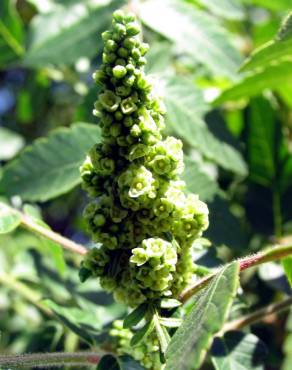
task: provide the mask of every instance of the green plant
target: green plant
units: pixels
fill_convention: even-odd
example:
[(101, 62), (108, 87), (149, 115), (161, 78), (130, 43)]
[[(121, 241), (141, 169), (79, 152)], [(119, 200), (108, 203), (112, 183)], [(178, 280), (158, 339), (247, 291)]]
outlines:
[[(1, 6), (0, 39), (0, 65), (17, 73), (15, 65), (32, 74), (27, 78), (33, 87), (19, 90), (16, 111), (2, 116), (13, 125), (17, 115), (16, 133), (0, 126), (0, 159), (6, 162), (1, 169), (0, 234), (0, 300), (5, 308), (0, 310), (0, 351), (11, 353), (0, 357), (0, 366), (4, 368), (89, 367), (100, 369), (207, 370), (263, 369), (268, 362), (274, 368), (290, 369), (291, 362), (289, 318), (287, 340), (280, 332), (277, 315), (291, 307), (291, 297), (285, 297), (291, 278), (292, 245), (291, 232), (291, 81), (291, 14), (287, 16), (273, 40), (269, 41), (284, 10), (290, 9), (285, 0), (276, 3), (268, 1), (263, 5), (267, 24), (257, 24), (253, 17), (261, 1), (206, 1), (150, 0), (127, 4), (136, 14), (114, 10), (122, 5), (120, 0), (97, 5), (89, 1), (52, 2), (50, 11), (32, 0), (21, 3), (4, 0)], [(92, 104), (98, 124), (80, 123), (53, 131), (45, 139), (38, 139), (12, 159), (24, 145), (24, 141), (32, 140), (41, 120), (44, 133), (63, 109), (62, 125), (75, 120), (87, 121)], [(87, 92), (88, 60), (93, 57), (97, 31), (103, 35), (98, 43), (101, 61), (93, 75), (96, 84)], [(241, 64), (240, 54), (225, 34), (235, 33), (246, 49), (250, 47), (247, 36), (253, 41), (256, 50)], [(30, 29), (30, 44), (24, 44), (25, 29), (23, 21)], [(151, 48), (141, 40), (142, 23)], [(76, 187), (80, 182), (90, 197), (89, 201)], [(58, 95), (64, 86), (73, 88), (74, 92)], [(266, 334), (267, 329), (277, 335), (277, 343)], [(86, 240), (83, 232), (88, 228), (93, 242)], [(39, 25), (48, 31), (37, 38)], [(269, 316), (273, 325), (259, 323)], [(225, 25), (225, 33), (217, 22), (218, 17)], [(57, 231), (53, 231), (43, 219), (42, 214)], [(286, 356), (283, 361), (279, 353), (282, 346)], [(150, 75), (159, 72), (159, 81)], [(44, 203), (38, 206), (24, 201)], [(73, 46), (67, 41), (77, 39)], [(241, 65), (241, 75), (235, 70)], [(64, 100), (59, 108), (60, 95)], [(263, 342), (269, 345), (268, 353)]]

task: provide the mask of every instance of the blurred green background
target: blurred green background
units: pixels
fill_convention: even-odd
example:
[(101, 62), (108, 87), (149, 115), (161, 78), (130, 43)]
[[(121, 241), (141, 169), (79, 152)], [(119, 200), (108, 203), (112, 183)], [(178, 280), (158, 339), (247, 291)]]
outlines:
[[(100, 35), (109, 25), (112, 11), (124, 5), (136, 13), (143, 26), (143, 37), (151, 45), (146, 71), (153, 76), (158, 93), (164, 97), (167, 109), (167, 131), (183, 140), (186, 157), (185, 179), (189, 190), (196, 193), (208, 204), (210, 211), (210, 227), (205, 235), (212, 244), (204, 251), (198, 250), (195, 254), (198, 263), (211, 268), (230, 260), (259, 250), (267, 244), (292, 232), (292, 53), (271, 61), (264, 67), (240, 73), (239, 68), (247, 56), (255, 49), (276, 37), (282, 19), (292, 8), (292, 0), (147, 0), (143, 1), (71, 0), (0, 0), (0, 178), (0, 197), (18, 207), (25, 205), (25, 211), (35, 217), (42, 217), (52, 229), (84, 245), (91, 245), (81, 216), (87, 198), (79, 185), (78, 168), (98, 132), (90, 126), (75, 123), (97, 123), (91, 112), (97, 93), (91, 77), (101, 61), (102, 44)], [(0, 236), (0, 353), (15, 353), (43, 351), (71, 351), (96, 348), (106, 337), (106, 330), (111, 321), (125, 313), (126, 308), (113, 302), (110, 296), (103, 294), (94, 280), (81, 284), (78, 278), (79, 257), (61, 251), (59, 247), (22, 229), (18, 229), (12, 233)], [(291, 291), (281, 265), (274, 263), (243, 273), (242, 284), (245, 294), (240, 294), (233, 316), (277, 300)], [(280, 369), (283, 365), (286, 315), (277, 320), (272, 317), (267, 323), (254, 325), (252, 330), (269, 347), (265, 369)], [(35, 139), (44, 137), (59, 127), (67, 127), (55, 144), (42, 153), (36, 149)], [(30, 145), (33, 161), (29, 162), (29, 154), (23, 155), (23, 148)], [(65, 169), (70, 159), (74, 167), (68, 175)], [(292, 368), (292, 361), (285, 364), (287, 370)], [(292, 37), (291, 28), (284, 37)], [(48, 143), (47, 139), (36, 143)]]

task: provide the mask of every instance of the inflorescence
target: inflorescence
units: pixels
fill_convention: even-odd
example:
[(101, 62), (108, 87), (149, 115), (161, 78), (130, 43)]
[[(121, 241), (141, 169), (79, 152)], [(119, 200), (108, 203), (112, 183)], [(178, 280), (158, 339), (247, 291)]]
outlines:
[(151, 82), (144, 74), (145, 55), (149, 47), (139, 39), (140, 28), (132, 14), (125, 14), (121, 11), (115, 11), (111, 29), (103, 33), (104, 49), (101, 68), (94, 74), (94, 80), (101, 87), (95, 106), (94, 113), (99, 119), (103, 140), (91, 149), (81, 171), (84, 187), (93, 198), (84, 211), (93, 239), (99, 245), (88, 252), (83, 263), (80, 275), (83, 280), (91, 275), (99, 277), (101, 285), (105, 290), (112, 292), (116, 300), (134, 307), (146, 301), (156, 302), (165, 297), (177, 297), (193, 276), (195, 267), (192, 259), (191, 246), (208, 226), (208, 210), (206, 204), (199, 200), (197, 195), (184, 193), (185, 183), (179, 178), (184, 168), (182, 142), (174, 137), (163, 138), (165, 108), (159, 98), (154, 94)]

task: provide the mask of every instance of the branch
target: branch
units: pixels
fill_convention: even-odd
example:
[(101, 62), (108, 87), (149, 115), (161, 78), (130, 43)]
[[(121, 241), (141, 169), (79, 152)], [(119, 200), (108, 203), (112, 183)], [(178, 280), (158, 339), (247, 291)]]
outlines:
[(99, 362), (101, 355), (93, 352), (84, 352), (68, 353), (57, 352), (53, 353), (38, 353), (34, 354), (14, 355), (0, 356), (0, 367), (29, 368), (43, 368), (57, 367), (70, 366), (75, 367), (95, 365)]
[(60, 245), (65, 249), (70, 250), (70, 251), (81, 255), (85, 255), (87, 253), (87, 249), (83, 246), (45, 227), (36, 222), (34, 219), (13, 208), (10, 208), (20, 216), (20, 221), (22, 226), (27, 229), (41, 236), (51, 240), (56, 243)]
[(254, 312), (250, 314), (244, 316), (240, 318), (225, 324), (219, 335), (223, 335), (226, 332), (232, 330), (239, 330), (246, 326), (250, 325), (257, 322), (261, 321), (268, 316), (279, 313), (285, 310), (288, 310), (292, 304), (292, 297), (289, 297), (281, 302), (269, 305)]
[[(250, 256), (244, 257), (239, 260), (240, 267), (240, 271), (243, 271), (251, 267), (261, 264), (281, 259), (290, 255), (292, 255), (292, 245), (276, 245), (278, 246), (271, 247), (266, 250)], [(207, 276), (200, 280), (195, 284), (187, 288), (182, 292), (180, 296), (180, 300), (184, 303), (191, 297), (206, 286), (220, 270), (220, 268), (213, 273)], [(287, 242), (287, 241), (291, 242), (291, 239), (286, 238), (282, 240), (283, 244)]]

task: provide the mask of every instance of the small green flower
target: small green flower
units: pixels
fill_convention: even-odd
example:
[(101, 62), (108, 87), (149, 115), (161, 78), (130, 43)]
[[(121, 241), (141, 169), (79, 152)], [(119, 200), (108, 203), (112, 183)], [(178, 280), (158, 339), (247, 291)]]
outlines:
[(121, 101), (121, 98), (115, 95), (112, 91), (108, 90), (107, 89), (104, 93), (99, 95), (99, 100), (103, 107), (109, 112), (113, 112), (117, 110)]
[(128, 115), (137, 110), (137, 106), (134, 101), (132, 97), (129, 97), (129, 98), (122, 100), (121, 105), (121, 109), (123, 113)]

